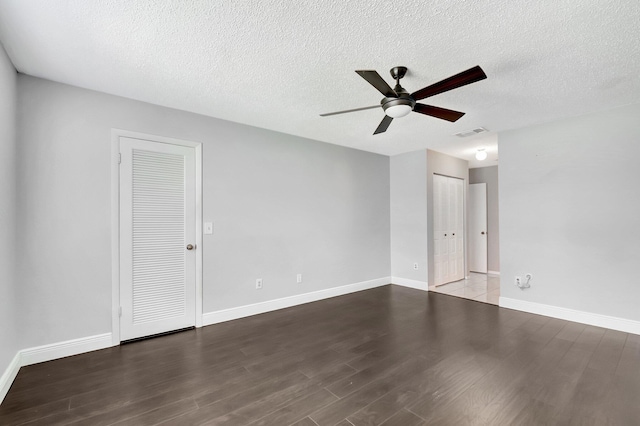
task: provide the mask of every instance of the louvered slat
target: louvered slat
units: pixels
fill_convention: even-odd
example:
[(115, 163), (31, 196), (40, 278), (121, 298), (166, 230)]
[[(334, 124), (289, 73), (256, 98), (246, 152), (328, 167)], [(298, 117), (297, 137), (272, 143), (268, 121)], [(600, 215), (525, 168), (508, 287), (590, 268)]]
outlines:
[(133, 324), (155, 321), (185, 315), (186, 305), (185, 260), (185, 211), (185, 170), (184, 157), (180, 155), (133, 149), (133, 179), (132, 184), (133, 222)]

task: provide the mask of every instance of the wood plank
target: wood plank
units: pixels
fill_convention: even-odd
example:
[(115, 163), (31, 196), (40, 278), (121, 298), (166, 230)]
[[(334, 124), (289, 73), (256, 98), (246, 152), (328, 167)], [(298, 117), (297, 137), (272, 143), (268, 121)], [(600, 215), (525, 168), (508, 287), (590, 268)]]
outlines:
[(316, 410), (318, 406), (323, 406), (328, 405), (339, 398), (322, 388), (320, 391), (316, 392), (277, 410), (258, 420), (249, 425), (256, 426), (281, 425), (287, 425), (297, 421)]
[(370, 402), (379, 398), (400, 385), (411, 377), (427, 368), (424, 358), (418, 358), (416, 359), (411, 359), (402, 364), (390, 374), (372, 382), (347, 396), (311, 414), (309, 417), (321, 426), (329, 425), (333, 426), (342, 419), (348, 418), (352, 414), (367, 406)]
[(624, 347), (626, 342), (627, 333), (625, 333), (613, 330), (606, 330), (602, 338), (589, 363), (589, 368), (600, 370), (607, 373), (614, 373), (618, 365)]
[(299, 421), (291, 425), (294, 426), (317, 426), (317, 424), (307, 416)]
[(427, 422), (410, 412), (405, 410), (401, 410), (393, 416), (380, 425), (383, 426), (422, 426), (427, 424)]
[(172, 419), (188, 412), (195, 411), (198, 407), (193, 398), (187, 398), (162, 406), (154, 408), (144, 413), (112, 424), (112, 426), (152, 426), (168, 419)]
[(233, 393), (222, 399), (210, 404), (208, 395), (196, 398), (196, 402), (199, 407), (198, 412), (194, 413), (193, 417), (204, 418), (215, 418), (231, 412), (264, 398), (271, 394), (308, 381), (309, 379), (301, 373), (295, 372), (289, 375), (280, 377), (276, 377), (238, 393)]

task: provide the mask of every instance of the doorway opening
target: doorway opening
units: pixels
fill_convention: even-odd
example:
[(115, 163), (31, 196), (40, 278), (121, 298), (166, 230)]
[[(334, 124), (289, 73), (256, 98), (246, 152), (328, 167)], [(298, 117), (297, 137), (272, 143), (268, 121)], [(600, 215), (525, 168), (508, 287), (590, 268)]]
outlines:
[(428, 290), (497, 305), (499, 304), (500, 288), (499, 232), (498, 185), (498, 166), (469, 168), (469, 180), (466, 209), (467, 225), (467, 269), (470, 273), (464, 279), (438, 286), (430, 286)]

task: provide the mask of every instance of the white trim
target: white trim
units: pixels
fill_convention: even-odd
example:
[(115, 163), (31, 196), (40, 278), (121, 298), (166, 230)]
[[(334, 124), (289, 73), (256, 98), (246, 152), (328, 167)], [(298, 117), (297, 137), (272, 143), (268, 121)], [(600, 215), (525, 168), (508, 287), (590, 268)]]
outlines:
[(146, 140), (156, 142), (191, 147), (195, 149), (196, 197), (195, 222), (196, 242), (196, 260), (196, 300), (195, 327), (203, 327), (203, 255), (201, 250), (203, 246), (202, 225), (203, 210), (202, 195), (203, 188), (202, 179), (203, 168), (202, 157), (202, 143), (155, 135), (112, 128), (111, 133), (111, 154), (112, 158), (111, 177), (111, 239), (112, 247), (111, 251), (112, 259), (112, 346), (120, 344), (120, 322), (119, 309), (120, 305), (119, 282), (120, 269), (119, 264), (119, 247), (120, 243), (119, 236), (119, 158), (120, 146), (119, 141), (121, 137)]
[(117, 345), (120, 341), (120, 330), (119, 307), (120, 303), (119, 284), (119, 265), (120, 257), (119, 250), (120, 246), (119, 239), (119, 212), (120, 208), (119, 203), (119, 161), (120, 153), (119, 144), (120, 132), (113, 128), (111, 131), (111, 159), (111, 243), (111, 266), (112, 275), (111, 279), (112, 283), (112, 312), (111, 316), (112, 332), (112, 344)]
[(196, 243), (196, 298), (195, 327), (203, 327), (203, 235), (203, 167), (202, 144), (198, 143), (194, 148), (195, 152), (195, 169), (196, 179), (195, 186), (196, 206), (195, 211), (196, 217), (195, 221)]
[(428, 288), (428, 283), (425, 281), (420, 281), (409, 279), (398, 277), (392, 277), (391, 280), (393, 284), (425, 291), (429, 291)]
[(112, 333), (105, 333), (103, 334), (76, 339), (20, 350), (21, 361), (21, 365), (24, 366), (47, 361), (107, 348), (112, 346)]
[(390, 284), (392, 277), (385, 277), (366, 281), (347, 285), (278, 299), (232, 308), (207, 313), (203, 314), (203, 325), (210, 325), (237, 319), (259, 314), (286, 308), (329, 298), (369, 289)]
[(8, 392), (19, 371), (20, 367), (70, 356), (107, 348), (113, 346), (112, 341), (112, 333), (106, 333), (102, 334), (81, 338), (25, 349), (18, 351), (10, 364), (0, 378), (0, 404)]
[(500, 297), (499, 302), (500, 307), (512, 309), (546, 316), (610, 329), (640, 335), (640, 322), (616, 317), (581, 311), (560, 307), (515, 299), (510, 298)]
[(20, 353), (18, 351), (0, 378), (0, 403), (2, 403), (12, 384), (19, 371), (21, 365), (20, 360), (21, 358)]
[(493, 271), (489, 270), (486, 272), (490, 275), (493, 275), (500, 276), (500, 272), (498, 271)]

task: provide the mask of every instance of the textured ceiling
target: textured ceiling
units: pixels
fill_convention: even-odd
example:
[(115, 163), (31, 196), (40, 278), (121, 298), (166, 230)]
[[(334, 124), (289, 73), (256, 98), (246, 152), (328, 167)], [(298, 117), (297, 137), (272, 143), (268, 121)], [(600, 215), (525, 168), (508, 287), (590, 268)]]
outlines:
[[(319, 1), (107, 0), (1, 0), (0, 5), (0, 39), (19, 72), (77, 86), (323, 141), (389, 155), (427, 148), (472, 158), (475, 142), (493, 149), (496, 137), (461, 139), (452, 134), (482, 126), (494, 132), (640, 102), (640, 2), (636, 0), (556, 0), (434, 1), (330, 0)], [(430, 98), (424, 102), (468, 113), (455, 124), (414, 113), (394, 121), (385, 134), (371, 135), (383, 116), (381, 108), (322, 118), (317, 114), (377, 104), (382, 96), (353, 71), (357, 69), (376, 69), (391, 84), (388, 70), (397, 64), (410, 68), (402, 83), (411, 92), (470, 67), (482, 65), (489, 79)]]

